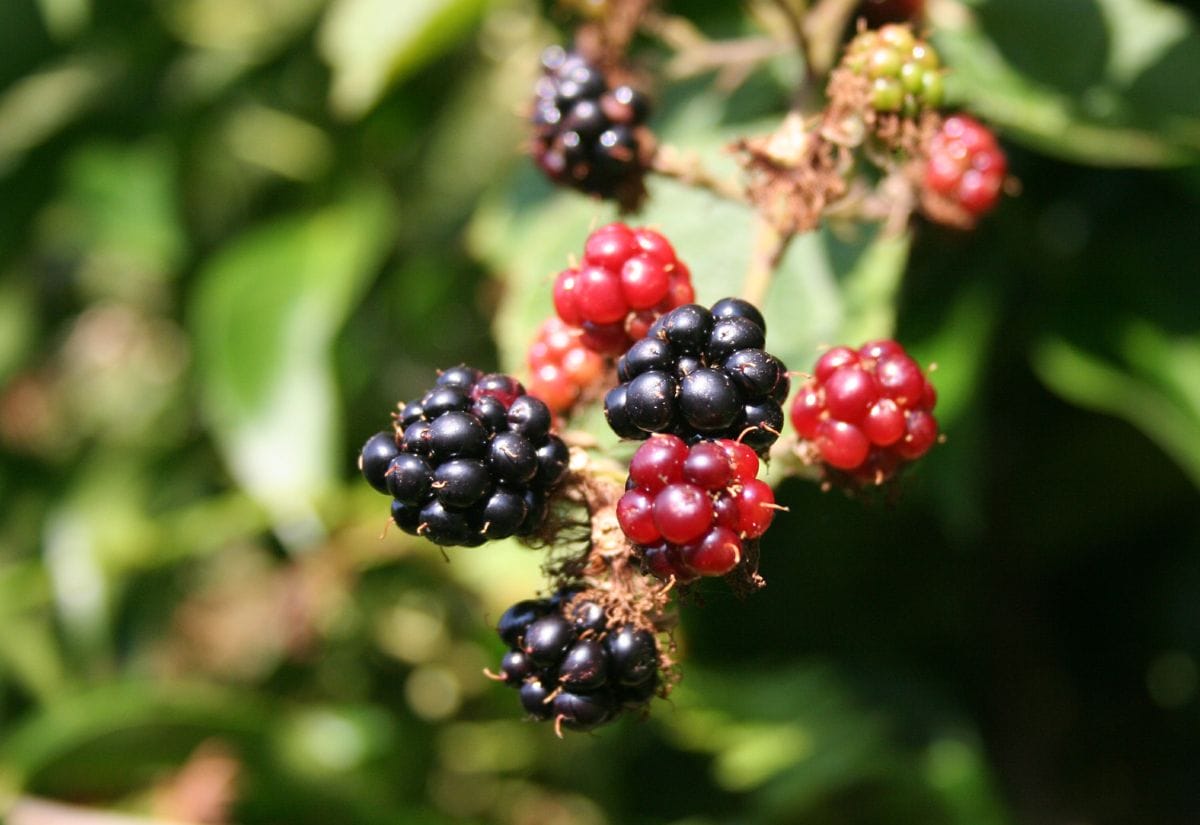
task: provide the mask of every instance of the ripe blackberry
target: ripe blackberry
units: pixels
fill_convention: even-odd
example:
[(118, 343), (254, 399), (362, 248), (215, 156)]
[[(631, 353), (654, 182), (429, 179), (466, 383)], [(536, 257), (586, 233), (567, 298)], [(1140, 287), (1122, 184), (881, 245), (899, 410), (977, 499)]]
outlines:
[(527, 362), (531, 375), (528, 387), (529, 395), (541, 399), (556, 416), (568, 413), (584, 394), (596, 385), (604, 371), (604, 359), (582, 343), (580, 330), (569, 325), (558, 317), (551, 317), (543, 323), (534, 342), (529, 348)]
[(522, 385), (507, 375), (487, 374), (462, 365), (442, 372), (431, 390), (396, 413), (393, 431), (374, 434), (363, 447), (358, 467), (372, 486), (393, 496), (392, 518), (404, 532), (423, 536), (440, 545), (477, 546), (487, 540), (533, 534), (544, 524), (548, 496), (564, 477), (569, 456), (565, 444), (550, 431), (551, 413), (543, 402), (526, 394)]
[(923, 111), (937, 108), (943, 100), (943, 81), (939, 58), (932, 46), (914, 35), (910, 26), (901, 24), (888, 24), (878, 29), (862, 31), (847, 46), (840, 67), (869, 84), (866, 103), (877, 112), (901, 114), (912, 119)]
[(689, 448), (681, 438), (670, 434), (652, 435), (636, 452), (630, 464), (630, 483), (617, 505), (617, 519), (624, 533), (640, 551), (646, 569), (656, 576), (685, 583), (701, 576), (722, 576), (734, 571), (745, 557), (748, 543), (759, 540), (771, 523), (776, 508), (771, 488), (756, 478), (760, 460), (750, 447), (734, 440), (700, 441)]
[(502, 614), (496, 630), (508, 648), (495, 678), (519, 690), (522, 706), (535, 720), (554, 720), (557, 729), (589, 730), (618, 718), (623, 712), (643, 710), (662, 685), (659, 649), (653, 633), (632, 624), (618, 622), (593, 592), (573, 589), (559, 591), (551, 598), (518, 602)]
[(651, 433), (673, 433), (691, 444), (704, 439), (725, 438), (741, 440), (763, 455), (776, 440), (784, 419), (781, 404), (786, 398), (791, 384), (784, 364), (762, 349), (765, 339), (765, 323), (757, 309), (742, 300), (727, 298), (708, 309), (694, 304), (680, 305), (651, 324), (647, 337), (635, 343), (617, 363), (617, 374), (623, 383), (605, 397), (605, 412), (611, 427), (623, 438), (643, 439)]
[(643, 176), (652, 138), (644, 125), (648, 105), (642, 95), (628, 85), (611, 86), (602, 71), (577, 53), (552, 45), (542, 53), (543, 74), (537, 84), (532, 120), (533, 129), (532, 154), (537, 165), (553, 182), (604, 198), (613, 198), (628, 208), (635, 208), (644, 195)]
[(672, 246), (661, 234), (647, 228), (631, 228), (620, 222), (598, 228), (587, 238), (581, 263), (558, 274), (552, 290), (556, 314), (567, 325), (581, 330), (579, 339), (583, 346), (597, 353), (614, 356), (626, 351), (633, 342), (644, 337), (652, 324), (661, 314), (692, 301), (694, 293), (688, 268), (678, 259)]
[(791, 421), (801, 440), (801, 454), (809, 461), (822, 463), (832, 478), (863, 484), (881, 484), (889, 479), (905, 464), (922, 456), (938, 439), (938, 425), (931, 412), (936, 402), (936, 392), (918, 365), (896, 341), (886, 340), (867, 343), (857, 350), (841, 346), (826, 351), (817, 361), (812, 378), (801, 387), (791, 407)]
[[(929, 142), (924, 175), (924, 205), (926, 213), (932, 217), (954, 225), (969, 224), (993, 208), (1001, 193), (1007, 171), (1007, 160), (994, 135), (987, 127), (967, 115), (954, 115), (945, 120)], [(965, 216), (956, 221), (947, 211), (965, 212)]]

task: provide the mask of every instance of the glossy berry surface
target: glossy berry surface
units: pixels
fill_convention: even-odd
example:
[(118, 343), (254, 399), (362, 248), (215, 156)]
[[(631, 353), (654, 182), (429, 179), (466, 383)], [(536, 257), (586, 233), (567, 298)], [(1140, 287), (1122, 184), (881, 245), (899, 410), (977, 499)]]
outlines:
[(943, 81), (939, 57), (930, 44), (914, 35), (910, 26), (902, 24), (888, 24), (879, 28), (861, 32), (847, 46), (841, 65), (869, 83), (868, 103), (876, 112), (896, 113), (913, 118), (923, 110), (936, 109), (943, 100)]
[(517, 602), (501, 616), (496, 630), (508, 648), (494, 677), (519, 691), (522, 707), (534, 720), (555, 722), (556, 728), (586, 731), (617, 719), (622, 713), (643, 711), (662, 685), (659, 648), (654, 634), (645, 628), (617, 621), (595, 591), (572, 589), (561, 590), (550, 598)]
[(873, 341), (855, 350), (845, 347), (830, 348), (818, 360), (811, 379), (801, 387), (791, 406), (791, 422), (802, 442), (802, 455), (825, 466), (836, 477), (862, 484), (880, 484), (892, 477), (902, 466), (923, 456), (938, 440), (938, 425), (932, 413), (937, 394), (918, 364), (894, 340)]
[(473, 368), (461, 366), (442, 371), (432, 389), (415, 401), (400, 406), (391, 432), (378, 433), (366, 442), (359, 456), (359, 468), (370, 485), (393, 496), (392, 519), (405, 533), (423, 536), (442, 546), (477, 546), (488, 540), (532, 534), (541, 528), (547, 511), (547, 497), (565, 476), (569, 454), (563, 441), (550, 432), (552, 414), (544, 402), (526, 394), (521, 382), (502, 374), (485, 375)]
[(535, 87), (536, 93), (531, 121), (533, 128), (532, 152), (535, 163), (552, 182), (605, 198), (614, 198), (626, 204), (635, 204), (640, 200), (644, 170), (643, 148), (647, 135), (643, 125), (648, 109), (645, 97), (628, 85), (611, 85), (601, 70), (576, 53), (552, 45), (541, 54), (543, 73)]
[(709, 308), (687, 303), (661, 316), (650, 325), (646, 337), (634, 343), (616, 364), (621, 386), (606, 397), (605, 410), (610, 425), (620, 437), (639, 439), (654, 433), (670, 433), (689, 443), (718, 438), (737, 439), (763, 455), (775, 441), (785, 418), (781, 407), (791, 383), (784, 364), (764, 350), (766, 329), (760, 312), (748, 302), (728, 297)]
[(563, 271), (556, 278), (553, 290), (554, 306), (559, 319), (570, 329), (577, 329), (578, 341), (586, 348), (603, 355), (617, 355), (628, 350), (633, 342), (645, 336), (650, 325), (664, 313), (693, 300), (694, 294), (689, 270), (678, 258), (669, 241), (659, 233), (647, 228), (631, 228), (621, 222), (596, 228), (587, 239), (580, 264)]
[(991, 130), (967, 115), (955, 115), (946, 119), (939, 130), (930, 140), (924, 178), (925, 187), (931, 192), (946, 198), (973, 217), (978, 217), (993, 209), (1001, 194), (1007, 170), (1007, 159)]
[(657, 434), (640, 446), (632, 459), (629, 484), (617, 505), (617, 520), (625, 535), (639, 549), (645, 570), (660, 578), (687, 582), (702, 576), (723, 576), (737, 568), (745, 555), (746, 543), (761, 538), (776, 513), (771, 487), (756, 478), (760, 463), (755, 452), (743, 443), (727, 439), (698, 442), (690, 447), (675, 435)]

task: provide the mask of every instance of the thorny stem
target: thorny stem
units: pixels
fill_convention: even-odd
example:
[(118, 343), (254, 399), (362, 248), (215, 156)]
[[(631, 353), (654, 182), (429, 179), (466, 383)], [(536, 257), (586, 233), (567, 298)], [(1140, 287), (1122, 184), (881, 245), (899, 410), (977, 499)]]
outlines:
[(687, 185), (705, 190), (721, 198), (741, 203), (748, 203), (744, 187), (734, 180), (718, 178), (705, 167), (700, 157), (695, 153), (685, 153), (669, 145), (660, 145), (651, 160), (650, 170), (665, 177), (673, 178)]
[(757, 306), (762, 306), (772, 278), (794, 235), (782, 232), (770, 221), (760, 215), (753, 249), (741, 293), (742, 298)]

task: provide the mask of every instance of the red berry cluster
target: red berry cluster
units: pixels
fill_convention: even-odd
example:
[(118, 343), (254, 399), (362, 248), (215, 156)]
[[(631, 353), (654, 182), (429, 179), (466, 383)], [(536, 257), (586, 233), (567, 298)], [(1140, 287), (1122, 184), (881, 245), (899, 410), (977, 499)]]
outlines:
[(734, 440), (702, 441), (689, 448), (684, 441), (675, 435), (660, 434), (650, 437), (636, 452), (631, 462), (628, 488), (617, 504), (617, 517), (624, 534), (641, 550), (645, 567), (658, 578), (689, 582), (701, 576), (720, 576), (733, 572), (744, 556), (745, 542), (761, 538), (774, 517), (774, 495), (769, 485), (756, 478), (760, 460), (750, 447)]
[(931, 192), (946, 198), (969, 213), (974, 218), (992, 210), (1000, 195), (1007, 170), (1007, 161), (992, 132), (982, 124), (966, 115), (955, 115), (946, 119), (939, 130), (930, 141), (925, 172), (925, 185)]
[(688, 268), (676, 257), (673, 247), (661, 234), (646, 228), (633, 229), (621, 223), (613, 223), (597, 229), (587, 238), (583, 259), (579, 265), (558, 274), (553, 291), (554, 305), (559, 318), (567, 324), (582, 328), (581, 340), (586, 347), (605, 355), (620, 355), (635, 341), (644, 337), (655, 319), (669, 310), (693, 301), (694, 293)]
[(918, 365), (896, 341), (884, 340), (867, 343), (856, 351), (840, 345), (825, 352), (817, 362), (811, 379), (802, 386), (793, 403), (790, 416), (797, 433), (814, 447), (812, 457), (862, 483), (883, 483), (903, 465), (924, 455), (938, 439), (938, 424), (931, 412), (936, 402), (936, 392)]
[(581, 394), (596, 383), (604, 373), (604, 361), (600, 355), (583, 345), (579, 329), (568, 325), (557, 317), (551, 317), (543, 323), (526, 357), (531, 376), (527, 388), (528, 393), (542, 400), (557, 415), (562, 415), (579, 401)]

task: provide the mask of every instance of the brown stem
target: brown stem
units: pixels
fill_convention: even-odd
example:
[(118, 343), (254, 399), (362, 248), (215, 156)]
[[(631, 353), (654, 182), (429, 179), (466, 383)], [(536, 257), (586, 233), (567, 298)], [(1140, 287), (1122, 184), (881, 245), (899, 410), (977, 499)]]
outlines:
[(829, 72), (835, 63), (840, 49), (842, 33), (858, 5), (860, 0), (819, 0), (806, 16), (804, 22), (808, 60), (815, 77), (823, 76)]
[(719, 178), (712, 174), (704, 165), (700, 157), (695, 153), (684, 153), (672, 146), (660, 144), (651, 161), (650, 170), (657, 174), (678, 180), (687, 185), (705, 190), (724, 199), (742, 203), (748, 203), (744, 187), (737, 181)]
[(757, 306), (762, 306), (775, 271), (794, 235), (780, 231), (775, 225), (761, 215), (758, 220), (758, 227), (749, 265), (743, 284), (742, 298)]

